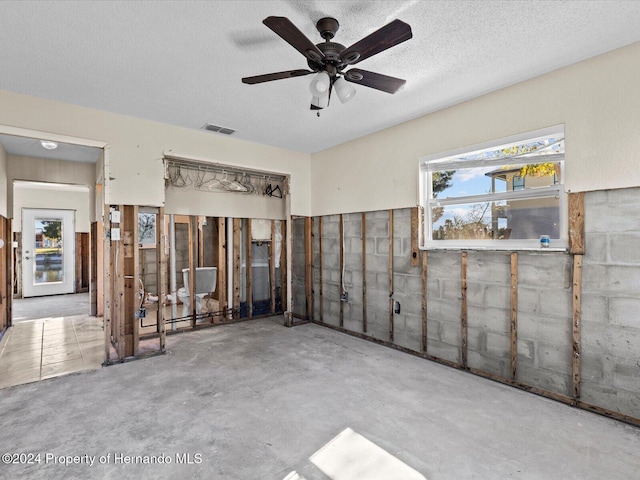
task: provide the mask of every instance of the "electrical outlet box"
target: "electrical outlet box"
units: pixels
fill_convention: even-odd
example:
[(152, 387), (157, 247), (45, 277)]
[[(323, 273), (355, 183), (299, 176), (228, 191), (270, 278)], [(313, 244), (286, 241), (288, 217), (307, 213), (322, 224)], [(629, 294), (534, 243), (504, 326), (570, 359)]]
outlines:
[(400, 302), (396, 301), (394, 301), (394, 313), (396, 314), (400, 314), (401, 309), (400, 304)]
[(343, 292), (341, 296), (341, 302), (347, 303), (348, 301), (348, 292)]
[(112, 241), (117, 241), (121, 240), (120, 233), (120, 228), (112, 228), (110, 232), (110, 237)]
[(111, 223), (120, 223), (121, 219), (121, 214), (119, 210), (112, 210), (110, 214), (110, 219)]
[(135, 318), (138, 319), (142, 319), (146, 318), (146, 308), (142, 307), (140, 309), (135, 312)]

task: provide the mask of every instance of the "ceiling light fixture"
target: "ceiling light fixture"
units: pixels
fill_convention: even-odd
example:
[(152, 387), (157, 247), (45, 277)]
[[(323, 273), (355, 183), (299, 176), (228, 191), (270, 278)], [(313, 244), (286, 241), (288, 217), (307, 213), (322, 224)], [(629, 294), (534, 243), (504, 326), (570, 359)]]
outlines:
[(322, 98), (328, 96), (331, 83), (331, 79), (328, 73), (323, 71), (315, 75), (309, 86), (311, 92), (314, 97)]
[(44, 140), (40, 140), (40, 143), (42, 147), (48, 150), (53, 150), (57, 148), (58, 146), (58, 144), (56, 142)]
[(336, 93), (338, 97), (342, 103), (346, 103), (354, 97), (356, 93), (356, 89), (351, 85), (342, 77), (340, 77), (334, 82), (334, 86)]

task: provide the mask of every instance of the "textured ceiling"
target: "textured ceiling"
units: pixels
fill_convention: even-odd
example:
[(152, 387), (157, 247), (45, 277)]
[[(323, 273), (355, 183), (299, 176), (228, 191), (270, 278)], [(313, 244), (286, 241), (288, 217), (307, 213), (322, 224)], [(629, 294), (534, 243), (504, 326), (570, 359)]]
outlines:
[[(84, 1), (5, 1), (0, 2), (0, 89), (42, 97), (199, 130), (207, 122), (237, 130), (233, 137), (310, 154), (640, 40), (640, 1), (416, 1), (304, 1), (286, 0), (256, 1)], [(242, 77), (307, 67), (304, 57), (260, 22), (269, 15), (286, 16), (315, 43), (322, 41), (314, 25), (323, 15), (338, 18), (341, 27), (334, 40), (348, 46), (397, 17), (412, 26), (413, 39), (359, 63), (357, 67), (406, 79), (406, 87), (394, 96), (355, 84), (357, 95), (346, 105), (336, 100), (317, 117), (310, 109), (309, 76), (253, 85), (241, 84)]]

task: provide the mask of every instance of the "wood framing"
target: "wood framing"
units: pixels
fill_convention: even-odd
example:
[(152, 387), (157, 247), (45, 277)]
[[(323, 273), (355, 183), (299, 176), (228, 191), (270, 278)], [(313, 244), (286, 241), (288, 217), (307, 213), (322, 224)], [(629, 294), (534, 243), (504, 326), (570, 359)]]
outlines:
[(572, 295), (573, 299), (573, 307), (572, 338), (573, 349), (572, 356), (572, 385), (573, 399), (579, 400), (581, 393), (581, 295), (582, 273), (582, 265), (583, 255), (574, 255)]
[[(287, 237), (285, 232), (287, 232), (289, 222), (283, 219), (280, 223), (280, 230), (283, 241), (281, 251), (279, 267), (280, 269), (280, 281), (281, 289), (280, 293), (281, 299), (281, 309), (284, 314), (288, 307), (289, 299), (288, 291), (289, 293), (288, 270), (290, 264), (288, 259), (289, 237)], [(288, 320), (285, 317), (285, 322)]]
[(323, 323), (323, 256), (323, 219), (320, 215), (318, 218), (318, 263), (319, 287), (319, 321)]
[(275, 253), (275, 221), (271, 219), (271, 240), (268, 246), (269, 263), (269, 267), (270, 291), (270, 314), (275, 316), (276, 306), (276, 276)]
[(344, 303), (342, 300), (342, 296), (345, 294), (344, 283), (344, 221), (343, 214), (339, 214), (339, 258), (340, 274), (339, 274), (341, 298), (339, 308), (339, 323), (340, 327), (344, 327)]
[(467, 356), (468, 334), (467, 286), (467, 252), (462, 252), (461, 261), (461, 362), (462, 368), (466, 369), (468, 367)]
[(164, 315), (164, 308), (166, 304), (167, 296), (167, 257), (165, 254), (165, 235), (164, 208), (160, 207), (158, 211), (156, 225), (156, 282), (158, 290), (157, 295), (158, 295), (157, 328), (159, 343), (159, 351), (164, 353), (166, 345), (166, 327)]
[(252, 268), (253, 263), (252, 258), (252, 233), (251, 226), (252, 220), (249, 218), (245, 220), (246, 229), (245, 236), (246, 240), (245, 244), (246, 248), (245, 259), (246, 289), (246, 301), (247, 309), (246, 314), (247, 318), (251, 318), (253, 315), (253, 306), (252, 285), (253, 281)]
[(422, 325), (421, 348), (422, 352), (427, 352), (427, 330), (428, 326), (427, 321), (427, 278), (428, 256), (427, 251), (422, 251), (421, 282), (422, 289), (421, 294), (421, 303)]
[(197, 259), (193, 257), (197, 254), (197, 245), (196, 245), (198, 237), (197, 233), (198, 231), (198, 217), (190, 216), (188, 226), (188, 250), (189, 262), (188, 266), (189, 270), (189, 291), (191, 311), (190, 313), (191, 317), (191, 327), (195, 329), (197, 316), (196, 296), (195, 294), (196, 288), (196, 273)]
[[(112, 281), (114, 274), (111, 268), (112, 264), (111, 245), (110, 235), (104, 234), (110, 232), (110, 220), (109, 216), (110, 210), (110, 205), (105, 204), (103, 214), (103, 234), (99, 239), (103, 246), (102, 251), (103, 254), (102, 259), (104, 277), (102, 288), (102, 296), (103, 304), (102, 308), (103, 318), (103, 325), (105, 333), (105, 363), (109, 364), (111, 360), (110, 356), (113, 326), (112, 309)], [(100, 303), (98, 303), (98, 309), (100, 309)]]
[(89, 291), (90, 251), (89, 233), (83, 232), (76, 232), (76, 239), (75, 279), (75, 293), (83, 293)]
[(394, 211), (389, 209), (389, 224), (388, 228), (389, 234), (389, 243), (388, 266), (389, 288), (389, 341), (394, 343), (394, 300), (393, 296), (394, 292), (394, 277), (393, 273), (394, 259)]
[(221, 313), (221, 321), (225, 320), (227, 317), (227, 253), (226, 219), (222, 217), (217, 218), (218, 234), (218, 262), (217, 281), (219, 305), (219, 310)]
[(418, 238), (419, 222), (419, 208), (414, 206), (411, 210), (411, 267), (418, 267), (420, 264), (420, 254)]
[(511, 380), (515, 381), (517, 377), (517, 339), (518, 287), (518, 252), (512, 252), (510, 258), (510, 352), (511, 356), (510, 371)]
[(306, 320), (313, 320), (314, 310), (314, 300), (313, 277), (313, 241), (314, 237), (313, 232), (313, 217), (305, 217), (304, 222), (305, 254), (305, 288), (306, 310)]
[(12, 282), (12, 275), (13, 253), (11, 245), (11, 220), (0, 215), (0, 238), (3, 243), (0, 249), (0, 277), (0, 333), (11, 326), (11, 301), (13, 293)]
[(367, 288), (366, 283), (366, 268), (367, 264), (366, 259), (366, 213), (362, 211), (361, 218), (361, 228), (362, 250), (362, 319), (363, 317), (362, 324), (363, 332), (366, 333), (368, 328), (367, 321), (367, 297), (366, 292)]
[(138, 225), (138, 206), (124, 206), (122, 210), (122, 258), (124, 271), (123, 286), (123, 301), (121, 307), (122, 320), (121, 325), (121, 336), (124, 346), (121, 357), (135, 356), (138, 352), (139, 342), (139, 322), (135, 315), (139, 308), (140, 299), (138, 295), (139, 287), (139, 270)]
[(240, 286), (241, 274), (241, 246), (242, 224), (242, 219), (234, 218), (233, 221), (233, 295), (233, 319), (240, 319), (240, 296), (241, 290)]
[(568, 194), (569, 228), (569, 253), (583, 255), (585, 252), (585, 220), (584, 216), (585, 212), (585, 196), (584, 192), (574, 192)]

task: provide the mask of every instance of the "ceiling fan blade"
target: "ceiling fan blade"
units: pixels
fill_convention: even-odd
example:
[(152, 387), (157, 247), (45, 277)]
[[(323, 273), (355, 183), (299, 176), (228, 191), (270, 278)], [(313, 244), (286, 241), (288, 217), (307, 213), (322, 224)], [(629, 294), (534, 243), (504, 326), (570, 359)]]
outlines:
[[(401, 43), (412, 38), (412, 33), (411, 28), (408, 24), (396, 19), (385, 26), (381, 28), (347, 48), (341, 53), (340, 58), (347, 63), (354, 64)], [(356, 52), (360, 56), (355, 56)]]
[(314, 73), (313, 71), (300, 69), (301, 70), (293, 70), (273, 73), (260, 75), (249, 77), (242, 78), (242, 82), (246, 84), (255, 84), (277, 80), (296, 77), (302, 76)]
[(345, 73), (344, 77), (347, 81), (365, 86), (389, 93), (394, 94), (404, 86), (406, 82), (406, 80), (393, 77), (365, 70), (357, 69), (353, 68)]
[(324, 63), (325, 56), (318, 48), (318, 47), (309, 40), (288, 18), (284, 17), (270, 16), (263, 20), (263, 23), (307, 58), (312, 61), (320, 64)]

